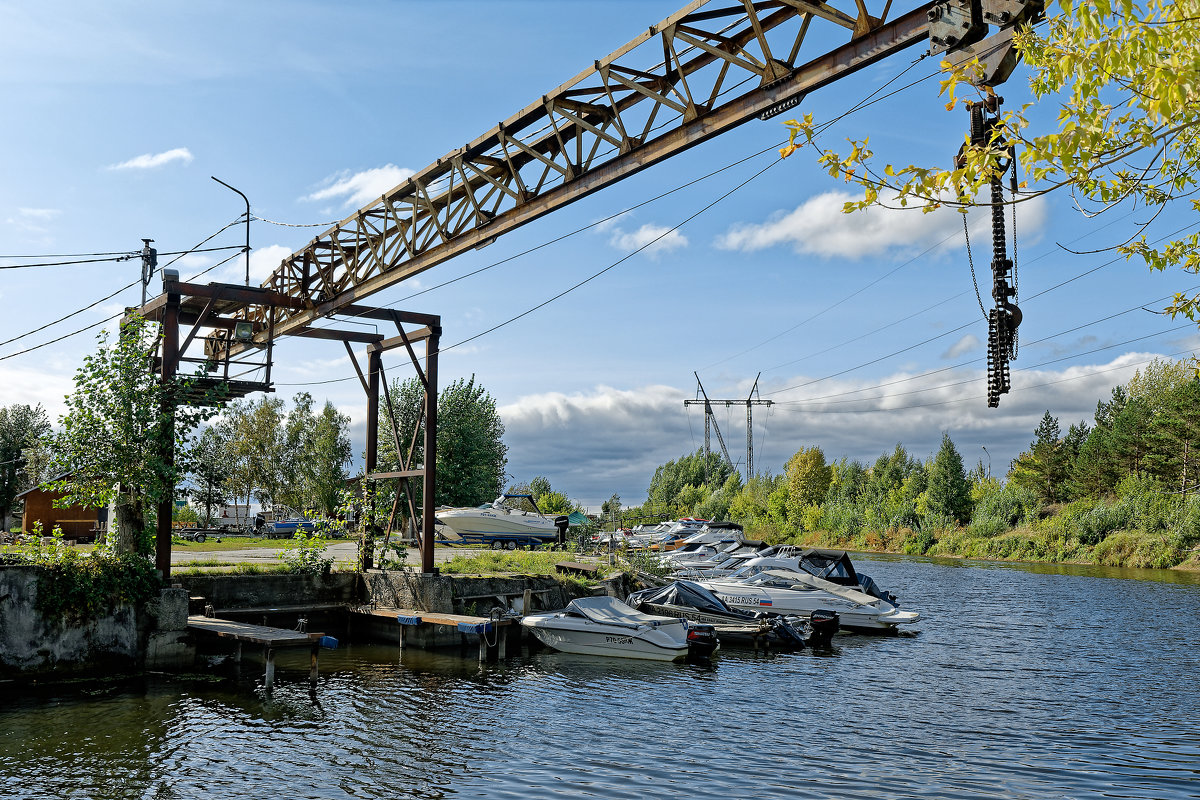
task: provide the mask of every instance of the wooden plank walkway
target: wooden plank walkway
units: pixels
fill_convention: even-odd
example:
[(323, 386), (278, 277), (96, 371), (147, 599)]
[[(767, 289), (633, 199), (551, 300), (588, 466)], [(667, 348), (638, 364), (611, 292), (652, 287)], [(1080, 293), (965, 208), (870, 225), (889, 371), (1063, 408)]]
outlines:
[(515, 624), (517, 620), (511, 617), (497, 619), (440, 612), (430, 612), (410, 609), (383, 607), (364, 607), (355, 609), (354, 613), (395, 620), (399, 626), (398, 639), (401, 651), (403, 651), (408, 631), (422, 625), (432, 625), (453, 628), (463, 634), (476, 634), (479, 638), (479, 659), (485, 661), (490, 650), (495, 650), (498, 658), (505, 658), (506, 638), (504, 629)]
[(274, 682), (274, 652), (278, 649), (306, 647), (310, 649), (310, 684), (315, 687), (318, 673), (318, 654), (323, 634), (297, 631), (250, 624), (242, 622), (197, 615), (188, 616), (188, 629), (194, 632), (225, 639), (233, 640), (236, 644), (236, 659), (240, 663), (244, 643), (264, 647), (265, 669), (265, 688), (270, 692)]

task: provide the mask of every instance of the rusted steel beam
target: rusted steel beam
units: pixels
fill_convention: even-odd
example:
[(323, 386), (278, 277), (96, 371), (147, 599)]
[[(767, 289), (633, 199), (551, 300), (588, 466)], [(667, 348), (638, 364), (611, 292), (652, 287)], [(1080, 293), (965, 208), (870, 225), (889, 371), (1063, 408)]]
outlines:
[(382, 334), (359, 331), (351, 331), (323, 328), (310, 328), (294, 331), (292, 335), (301, 337), (370, 344), (380, 342), (385, 338)]
[(372, 344), (368, 346), (368, 352), (382, 352), (402, 346), (408, 346), (409, 343), (430, 338), (432, 335), (432, 328), (426, 327), (409, 332), (405, 335), (389, 338)]
[[(478, 138), (428, 166), (370, 206), (347, 218), (287, 259), (264, 286), (301, 303), (314, 294), (327, 298), (315, 309), (277, 303), (281, 314), (274, 335), (287, 335), (323, 315), (345, 312), (355, 301), (411, 277), (454, 256), (754, 118), (781, 102), (790, 100), (927, 38), (927, 3), (890, 23), (868, 26), (872, 29), (813, 58), (799, 44), (830, 41), (829, 35), (846, 36), (845, 28), (862, 21), (858, 0), (837, 0), (848, 12), (815, 0), (744, 2), (701, 11), (702, 2), (694, 2)], [(624, 63), (625, 56), (652, 39), (660, 39), (665, 61), (647, 70)], [(795, 25), (782, 38), (796, 43), (786, 56), (771, 53), (765, 33), (782, 25)], [(718, 108), (711, 106), (749, 76), (756, 78)], [(805, 36), (814, 18), (823, 34)], [(246, 308), (249, 319), (264, 313), (262, 309)], [(656, 125), (670, 123), (656, 135)]]
[[(164, 292), (206, 299), (216, 297), (223, 300), (260, 305), (268, 305), (297, 310), (309, 309), (312, 304), (303, 299), (278, 292), (268, 288), (243, 286), (228, 284), (198, 284), (183, 282), (164, 282)], [(147, 307), (164, 298), (161, 297), (147, 303)]]
[(416, 469), (412, 470), (405, 470), (386, 472), (379, 472), (368, 474), (367, 478), (378, 479), (408, 478), (415, 477), (422, 477), (426, 474), (424, 469)]

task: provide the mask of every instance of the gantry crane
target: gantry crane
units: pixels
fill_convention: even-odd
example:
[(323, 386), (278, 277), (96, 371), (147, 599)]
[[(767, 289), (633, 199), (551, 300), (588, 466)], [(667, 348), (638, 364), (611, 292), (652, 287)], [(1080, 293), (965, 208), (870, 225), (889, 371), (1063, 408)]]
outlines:
[[(261, 287), (189, 284), (167, 275), (162, 296), (143, 305), (142, 312), (167, 326), (193, 325), (181, 347), (179, 333), (163, 335), (163, 375), (174, 375), (198, 329), (210, 328), (203, 359), (229, 377), (229, 366), (250, 348), (265, 353), (265, 379), (240, 386), (246, 391), (270, 388), (271, 345), (279, 336), (296, 335), (368, 344), (367, 374), (353, 361), (368, 396), (367, 474), (374, 477), (424, 478), (424, 511), (420, 539), (423, 571), (433, 566), (433, 470), (405, 469), (398, 473), (375, 474), (381, 354), (403, 345), (426, 389), (426, 458), (435, 452), (438, 317), (364, 306), (360, 301), (544, 215), (747, 122), (772, 117), (799, 104), (805, 95), (922, 42), (956, 63), (979, 58), (985, 84), (1001, 83), (1015, 66), (1014, 30), (1042, 15), (1042, 0), (945, 0), (916, 4), (891, 19), (893, 0), (695, 0), (515, 114), (431, 164), (287, 256)], [(357, 316), (396, 323), (399, 335), (392, 338), (312, 325), (320, 320)], [(169, 569), (169, 536), (160, 513), (159, 569)], [(426, 342), (426, 368), (422, 370), (412, 344)]]

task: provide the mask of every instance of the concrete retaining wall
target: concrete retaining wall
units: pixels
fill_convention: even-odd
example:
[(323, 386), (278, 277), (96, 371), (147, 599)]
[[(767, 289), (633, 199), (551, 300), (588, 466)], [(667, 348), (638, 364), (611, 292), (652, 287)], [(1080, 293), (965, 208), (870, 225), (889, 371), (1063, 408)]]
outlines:
[(277, 574), (257, 575), (223, 575), (189, 576), (177, 578), (191, 595), (204, 597), (219, 612), (223, 610), (254, 609), (286, 605), (319, 605), (339, 603), (349, 604), (359, 602), (357, 573), (332, 573), (328, 575)]
[(166, 589), (156, 598), (138, 607), (123, 604), (105, 616), (67, 623), (60, 619), (47, 619), (36, 608), (38, 576), (43, 568), (24, 566), (0, 566), (0, 678), (66, 677), (77, 674), (101, 673), (107, 675), (134, 674), (145, 669), (167, 669), (189, 665), (195, 656), (186, 639), (187, 593), (181, 589)]
[(490, 576), (484, 577), (437, 575), (433, 576), (400, 572), (373, 572), (362, 576), (364, 601), (377, 605), (440, 612), (487, 616), (494, 606), (511, 606), (513, 600), (519, 600), (527, 588), (533, 592), (532, 611), (563, 608), (571, 598), (569, 587), (550, 577), (526, 576)]
[[(189, 576), (180, 580), (184, 588), (163, 589), (160, 596), (138, 607), (122, 606), (102, 617), (64, 625), (62, 620), (44, 618), (36, 609), (38, 567), (0, 566), (0, 679), (87, 674), (133, 674), (146, 669), (187, 669), (194, 661), (195, 649), (187, 635), (189, 596), (202, 597), (219, 612), (280, 607), (371, 604), (430, 611), (488, 616), (494, 606), (512, 607), (528, 612), (564, 607), (572, 599), (574, 587), (547, 576), (473, 577), (417, 574), (405, 572), (335, 573), (328, 575), (229, 575)], [(532, 592), (531, 609), (519, 608), (526, 589)], [(395, 623), (380, 627), (381, 635), (394, 635)], [(607, 585), (608, 594), (623, 595), (621, 585)], [(459, 640), (456, 633), (444, 643)], [(354, 633), (372, 634), (366, 629)]]

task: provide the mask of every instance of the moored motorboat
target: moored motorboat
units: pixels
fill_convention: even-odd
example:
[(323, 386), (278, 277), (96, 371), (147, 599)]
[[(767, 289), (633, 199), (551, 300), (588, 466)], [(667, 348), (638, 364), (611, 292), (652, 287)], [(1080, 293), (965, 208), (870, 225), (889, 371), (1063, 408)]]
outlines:
[(789, 617), (768, 615), (758, 611), (731, 608), (707, 589), (691, 581), (674, 581), (664, 586), (635, 592), (627, 598), (627, 604), (636, 609), (660, 615), (686, 619), (691, 623), (712, 625), (718, 638), (725, 643), (758, 646), (780, 646), (801, 647), (805, 645), (827, 644), (838, 629), (838, 614), (830, 611), (816, 611), (808, 619), (796, 616)]
[(898, 626), (916, 622), (920, 617), (919, 613), (899, 610), (891, 595), (885, 597), (868, 594), (859, 587), (850, 588), (806, 572), (794, 559), (761, 558), (752, 560), (738, 571), (726, 577), (698, 582), (731, 607), (782, 615), (797, 615), (807, 617), (819, 610), (831, 610), (839, 614), (841, 628), (866, 632), (895, 632)]
[(719, 645), (712, 630), (694, 630), (685, 619), (645, 614), (612, 597), (586, 597), (574, 600), (563, 610), (527, 615), (521, 621), (541, 642), (557, 650), (569, 653), (664, 661), (682, 660), (691, 655), (709, 655)]

